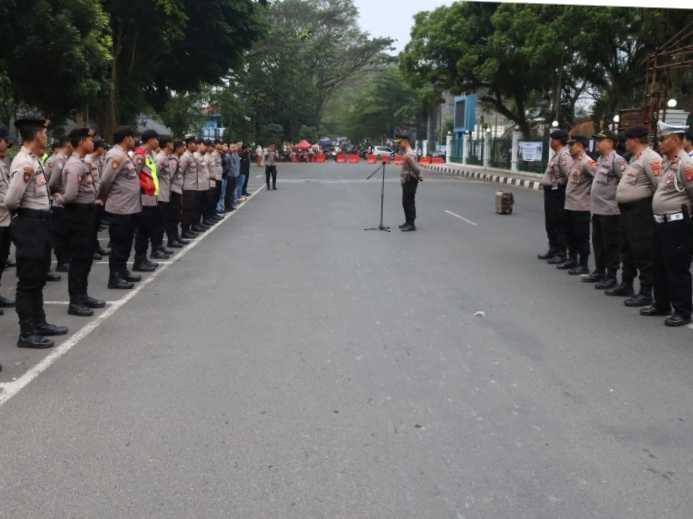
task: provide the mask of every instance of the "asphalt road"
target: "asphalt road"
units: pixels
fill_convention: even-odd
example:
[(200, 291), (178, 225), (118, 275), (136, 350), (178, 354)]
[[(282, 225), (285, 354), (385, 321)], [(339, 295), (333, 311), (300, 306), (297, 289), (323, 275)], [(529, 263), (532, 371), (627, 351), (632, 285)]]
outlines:
[[(92, 278), (93, 292), (115, 303), (94, 321), (65, 319), (65, 283), (48, 288), (50, 320), (70, 324), (77, 334), (53, 357), (15, 349), (15, 315), (0, 317), (0, 360), (6, 367), (0, 378), (0, 518), (285, 518), (578, 519), (690, 518), (693, 504), (693, 339), (691, 329), (671, 330), (535, 259), (544, 242), (540, 194), (515, 188), (516, 210), (512, 216), (494, 215), (495, 186), (453, 179), (429, 178), (420, 186), (418, 233), (363, 232), (378, 221), (379, 185), (363, 180), (371, 167), (281, 165), (279, 191), (262, 191), (129, 298), (105, 289), (106, 265), (97, 265)], [(396, 171), (391, 167), (384, 219), (394, 227), (402, 221)]]

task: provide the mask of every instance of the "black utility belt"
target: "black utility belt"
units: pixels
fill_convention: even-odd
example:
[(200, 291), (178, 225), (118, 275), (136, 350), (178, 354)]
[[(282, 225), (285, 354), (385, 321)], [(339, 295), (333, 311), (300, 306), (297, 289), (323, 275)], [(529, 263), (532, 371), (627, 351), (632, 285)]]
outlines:
[(689, 217), (687, 213), (681, 212), (676, 213), (661, 215), (654, 215), (654, 219), (656, 223), (661, 224), (677, 222), (682, 221), (687, 221)]
[(27, 218), (39, 220), (44, 220), (51, 221), (51, 213), (49, 209), (44, 210), (40, 210), (21, 208), (17, 211), (17, 215), (23, 218)]

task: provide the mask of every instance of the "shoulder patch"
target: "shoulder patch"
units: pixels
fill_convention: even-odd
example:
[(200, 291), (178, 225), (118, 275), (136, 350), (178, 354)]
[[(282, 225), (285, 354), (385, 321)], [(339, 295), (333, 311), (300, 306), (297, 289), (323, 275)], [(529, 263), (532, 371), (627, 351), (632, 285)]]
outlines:
[(657, 159), (650, 161), (649, 165), (654, 175), (658, 177), (661, 175), (662, 169), (662, 165), (661, 160)]
[(111, 164), (113, 169), (118, 169), (120, 165), (120, 162), (116, 159), (114, 159)]
[(693, 164), (687, 164), (683, 171), (685, 178), (687, 182), (693, 182)]

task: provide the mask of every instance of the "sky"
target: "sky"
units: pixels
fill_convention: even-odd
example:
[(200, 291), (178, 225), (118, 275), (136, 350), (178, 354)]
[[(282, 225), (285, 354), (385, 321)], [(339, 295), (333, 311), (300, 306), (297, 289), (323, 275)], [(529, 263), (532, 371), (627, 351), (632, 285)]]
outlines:
[(453, 0), (353, 0), (360, 13), (360, 26), (373, 36), (390, 37), (397, 40), (394, 44), (396, 54), (402, 50), (410, 38), (410, 31), (414, 22), (413, 17), (417, 12), (432, 10), (439, 6), (451, 4)]

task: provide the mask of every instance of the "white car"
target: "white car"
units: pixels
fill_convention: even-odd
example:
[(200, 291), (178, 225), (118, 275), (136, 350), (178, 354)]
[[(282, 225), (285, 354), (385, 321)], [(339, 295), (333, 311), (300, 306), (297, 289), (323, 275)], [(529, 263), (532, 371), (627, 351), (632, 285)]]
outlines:
[(390, 159), (393, 159), (395, 154), (393, 150), (391, 148), (384, 146), (374, 146), (372, 154), (376, 156), (376, 159), (381, 159), (383, 155), (388, 155)]

